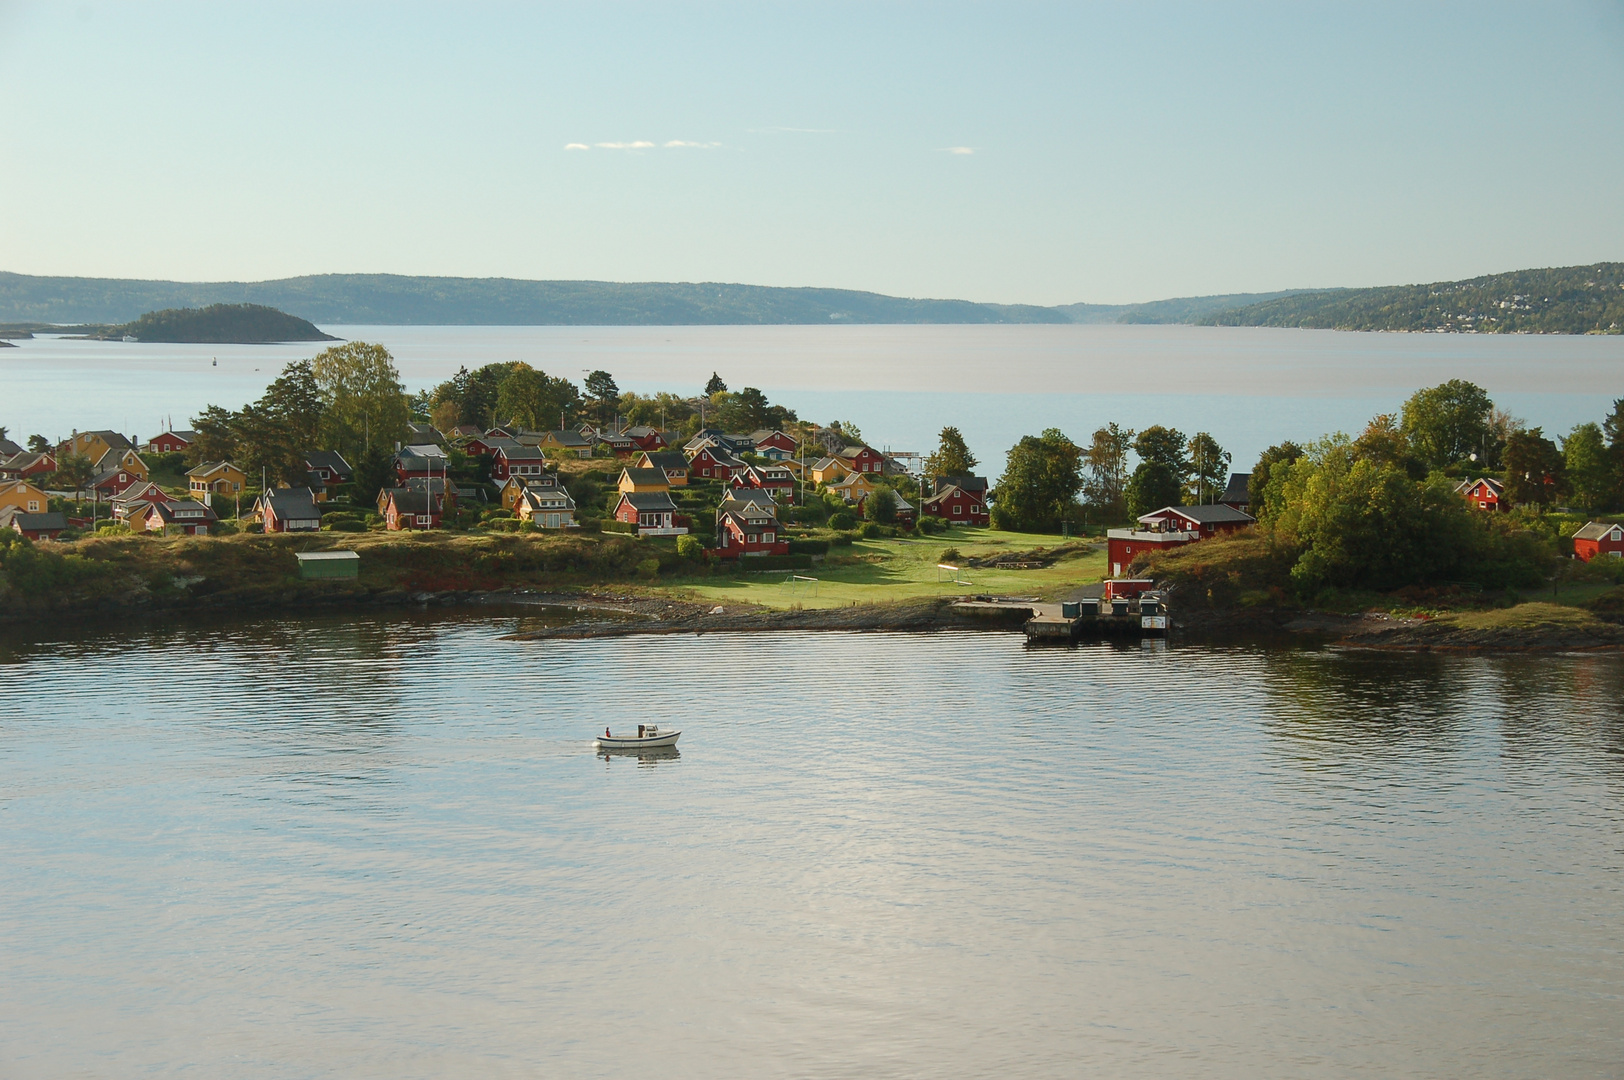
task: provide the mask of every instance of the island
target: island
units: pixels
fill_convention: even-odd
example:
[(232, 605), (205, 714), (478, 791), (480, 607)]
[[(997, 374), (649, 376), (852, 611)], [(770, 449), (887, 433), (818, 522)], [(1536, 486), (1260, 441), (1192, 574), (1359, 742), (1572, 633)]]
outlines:
[(254, 304), (230, 304), (220, 303), (201, 308), (177, 308), (148, 312), (132, 322), (121, 325), (97, 327), (83, 336), (92, 339), (171, 343), (246, 344), (341, 340), (323, 332), (306, 320), (271, 307)]

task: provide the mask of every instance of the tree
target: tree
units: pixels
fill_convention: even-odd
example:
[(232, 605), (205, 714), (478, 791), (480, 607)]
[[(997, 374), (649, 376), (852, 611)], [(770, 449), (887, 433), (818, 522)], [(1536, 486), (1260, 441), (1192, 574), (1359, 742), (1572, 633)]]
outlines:
[(309, 361), (288, 364), (259, 400), (231, 417), (229, 427), (236, 452), (245, 470), (252, 473), (264, 470), (271, 478), (292, 484), (303, 484), (307, 473), (305, 459), (308, 452), (320, 446), (320, 431), (324, 404)]
[(237, 415), (219, 406), (210, 405), (192, 420), (192, 427), (197, 436), (186, 449), (186, 461), (193, 466), (201, 463), (234, 459), (237, 455)]
[(326, 448), (353, 452), (376, 445), (388, 447), (405, 437), (410, 417), (407, 398), (389, 351), (381, 345), (356, 341), (333, 346), (318, 354), (309, 364), (325, 405), (322, 428)]
[(768, 399), (758, 388), (746, 387), (736, 394), (723, 394), (718, 402), (717, 421), (725, 430), (748, 433), (770, 425), (774, 419)]
[(1123, 429), (1113, 422), (1096, 430), (1085, 454), (1087, 474), (1084, 490), (1087, 501), (1099, 509), (1109, 519), (1119, 518), (1125, 511), (1125, 491), (1128, 479), (1127, 459), (1135, 434), (1131, 429)]
[(727, 385), (715, 371), (706, 384), (704, 390), (704, 395), (708, 397), (720, 393), (725, 393), (728, 389)]
[(32, 453), (43, 453), (47, 452), (51, 449), (51, 445), (41, 434), (33, 434), (28, 437), (27, 444), (27, 449)]
[(1129, 516), (1134, 518), (1169, 506), (1181, 504), (1183, 486), (1171, 468), (1163, 461), (1144, 461), (1137, 467), (1128, 482), (1124, 493)]
[(1464, 460), (1472, 453), (1486, 454), (1490, 440), (1489, 422), (1493, 405), (1486, 392), (1475, 384), (1457, 379), (1414, 393), (1402, 408), (1401, 428), (1412, 450), (1426, 467), (1436, 469)]
[(629, 392), (620, 395), (619, 409), (629, 426), (647, 426), (662, 430), (679, 428), (692, 416), (696, 415), (695, 408), (690, 401), (670, 392), (661, 392), (651, 396), (644, 396)]
[(611, 374), (603, 370), (594, 370), (588, 374), (583, 384), (584, 394), (595, 405), (600, 423), (604, 420), (605, 408), (612, 408), (618, 403), (619, 391)]
[(1156, 462), (1167, 466), (1175, 476), (1181, 489), (1189, 477), (1190, 463), (1185, 455), (1186, 439), (1179, 431), (1159, 425), (1155, 425), (1139, 433), (1133, 444), (1133, 449), (1142, 462)]
[(1232, 458), (1229, 452), (1225, 451), (1210, 434), (1202, 432), (1192, 437), (1189, 442), (1189, 459), (1192, 465), (1194, 485), (1194, 499), (1197, 504), (1214, 501), (1223, 491), (1228, 479), (1228, 472)]
[(1576, 426), (1563, 442), (1562, 447), (1566, 479), (1573, 498), (1584, 511), (1591, 513), (1609, 507), (1616, 498), (1618, 487), (1618, 473), (1613, 459), (1605, 443), (1602, 428), (1594, 423), (1584, 423)]
[(971, 475), (979, 463), (970, 451), (959, 429), (953, 426), (945, 426), (940, 433), (938, 450), (925, 459), (925, 472), (928, 476), (937, 477)]
[(997, 528), (1031, 532), (1056, 532), (1062, 524), (1076, 520), (1078, 516), (1077, 496), (1082, 488), (1082, 450), (1057, 429), (1047, 429), (1039, 437), (1024, 436), (1008, 453), (1005, 471), (994, 492), (993, 523)]
[(849, 420), (845, 421), (836, 420), (827, 425), (830, 430), (838, 434), (847, 445), (865, 445), (861, 431), (855, 423)]
[(352, 484), (354, 503), (364, 506), (375, 506), (379, 494), (383, 489), (395, 487), (396, 481), (391, 454), (377, 444), (362, 451), (355, 463)]
[[(1375, 416), (1352, 446), (1352, 452), (1357, 459), (1368, 461), (1377, 465), (1391, 465), (1401, 467), (1409, 471), (1411, 465), (1420, 466), (1419, 462), (1411, 452), (1408, 439), (1400, 427), (1398, 415), (1389, 413)], [(1416, 475), (1416, 479), (1426, 474), (1423, 466)]]
[(456, 401), (446, 400), (433, 405), (430, 411), (430, 421), (437, 430), (444, 434), (450, 432), (461, 423), (461, 411)]
[(70, 452), (59, 460), (53, 479), (53, 486), (66, 490), (73, 490), (78, 497), (95, 475), (94, 463), (85, 455)]
[(1284, 468), (1302, 457), (1305, 452), (1304, 448), (1293, 442), (1288, 441), (1267, 448), (1255, 464), (1249, 477), (1248, 492), (1250, 512), (1262, 521), (1271, 515), (1267, 490), (1269, 485), (1276, 477), (1276, 473), (1284, 476)]
[(864, 515), (867, 521), (887, 525), (895, 523), (897, 510), (896, 493), (888, 487), (876, 487), (867, 497), (864, 502)]
[(512, 365), (498, 387), (495, 410), (507, 422), (515, 422), (527, 427), (545, 430), (553, 429), (566, 413), (578, 407), (579, 399), (575, 386), (567, 380), (548, 376), (543, 372), (521, 362)]
[(1543, 437), (1542, 428), (1537, 427), (1513, 433), (1504, 448), (1505, 480), (1505, 494), (1515, 504), (1535, 505), (1544, 508), (1554, 503), (1564, 488), (1565, 461), (1553, 441)]

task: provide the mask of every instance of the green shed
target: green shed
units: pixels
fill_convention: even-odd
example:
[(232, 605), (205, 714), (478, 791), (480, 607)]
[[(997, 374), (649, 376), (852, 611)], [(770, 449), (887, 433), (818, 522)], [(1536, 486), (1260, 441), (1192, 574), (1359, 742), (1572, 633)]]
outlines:
[(296, 553), (301, 579), (339, 579), (354, 580), (358, 578), (360, 555), (353, 551), (327, 551), (323, 552)]

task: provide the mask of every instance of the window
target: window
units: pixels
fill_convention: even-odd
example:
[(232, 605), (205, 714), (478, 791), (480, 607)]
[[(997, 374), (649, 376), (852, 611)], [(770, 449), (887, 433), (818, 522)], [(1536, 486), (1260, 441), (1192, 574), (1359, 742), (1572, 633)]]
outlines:
[(774, 542), (775, 538), (775, 534), (772, 532), (767, 532), (763, 534), (763, 542), (770, 544)]
[(240, 482), (233, 482), (232, 489), (235, 493), (236, 492), (240, 491), (242, 486)]
[(38, 512), (39, 508), (39, 504), (37, 500), (30, 500), (28, 504), (28, 509), (30, 513)]
[(753, 544), (758, 542), (758, 535), (753, 533), (747, 535), (747, 542)]

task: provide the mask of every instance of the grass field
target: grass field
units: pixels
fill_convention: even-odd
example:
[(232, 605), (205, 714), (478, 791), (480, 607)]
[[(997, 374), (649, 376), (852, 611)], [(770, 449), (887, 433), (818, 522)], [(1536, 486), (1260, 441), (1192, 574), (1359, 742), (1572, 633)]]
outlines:
[(957, 548), (963, 559), (1002, 552), (1056, 547), (1065, 542), (1060, 537), (1004, 532), (988, 529), (954, 528), (941, 535), (920, 540), (861, 539), (848, 548), (833, 548), (829, 562), (795, 573), (816, 581), (794, 581), (789, 571), (743, 573), (733, 578), (663, 578), (662, 586), (681, 589), (692, 597), (724, 603), (748, 603), (780, 608), (795, 606), (817, 608), (888, 602), (919, 597), (984, 593), (1031, 595), (1051, 599), (1081, 584), (1099, 580), (1107, 569), (1104, 548), (1067, 557), (1046, 568), (1026, 570), (963, 569), (957, 574), (937, 569), (944, 549)]
[(1530, 602), (1507, 608), (1476, 612), (1457, 612), (1440, 616), (1437, 622), (1467, 630), (1522, 629), (1552, 629), (1593, 630), (1607, 625), (1589, 611), (1562, 604), (1546, 602)]

